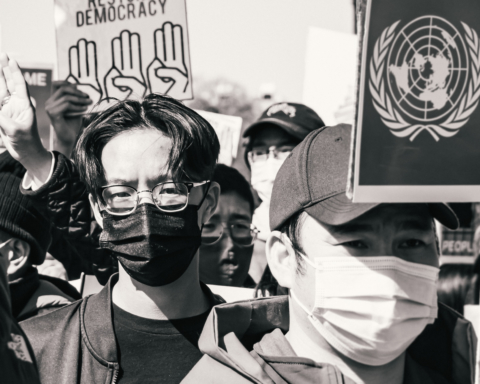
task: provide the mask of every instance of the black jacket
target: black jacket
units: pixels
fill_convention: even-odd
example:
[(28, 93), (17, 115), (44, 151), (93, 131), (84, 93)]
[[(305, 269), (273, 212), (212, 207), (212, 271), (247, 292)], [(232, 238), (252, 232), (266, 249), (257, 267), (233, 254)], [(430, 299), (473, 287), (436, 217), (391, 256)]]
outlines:
[[(101, 230), (93, 218), (85, 185), (80, 179), (78, 171), (73, 162), (58, 152), (54, 152), (55, 158), (55, 165), (53, 174), (49, 181), (36, 191), (22, 189), (22, 193), (37, 201), (39, 207), (46, 210), (55, 230), (53, 247), (50, 251), (52, 255), (66, 265), (70, 277), (79, 275), (82, 271), (88, 274), (95, 274), (101, 284), (105, 284), (112, 273), (116, 271), (116, 264), (111, 257), (109, 251), (100, 248), (98, 240)], [(63, 260), (59, 255), (63, 249), (68, 251), (68, 260)]]
[[(40, 374), (40, 379), (43, 384), (100, 383), (104, 384), (115, 383), (120, 369), (117, 357), (117, 350), (112, 319), (111, 298), (113, 285), (118, 281), (118, 275), (114, 274), (106, 286), (97, 294), (88, 297), (46, 315), (30, 319), (22, 322), (21, 326), (29, 338), (36, 357)], [(211, 306), (225, 302), (219, 296), (213, 295), (207, 286), (202, 285), (204, 292), (208, 295)]]

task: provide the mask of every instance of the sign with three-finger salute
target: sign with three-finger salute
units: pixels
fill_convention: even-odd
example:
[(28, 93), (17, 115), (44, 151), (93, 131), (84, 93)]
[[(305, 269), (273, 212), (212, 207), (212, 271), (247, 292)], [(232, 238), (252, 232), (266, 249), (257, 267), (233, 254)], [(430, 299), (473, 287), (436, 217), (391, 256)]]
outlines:
[(353, 202), (467, 202), (480, 201), (480, 173), (478, 169), (480, 162), (480, 18), (480, 2), (476, 0), (439, 1), (435, 0), (367, 0), (364, 15), (364, 33), (360, 34), (362, 41), (353, 163)]
[(56, 24), (58, 71), (59, 79), (76, 83), (78, 89), (88, 94), (94, 103), (106, 98), (122, 100), (129, 98), (139, 98), (151, 93), (165, 94), (180, 100), (193, 99), (185, 0), (55, 0), (55, 20)]

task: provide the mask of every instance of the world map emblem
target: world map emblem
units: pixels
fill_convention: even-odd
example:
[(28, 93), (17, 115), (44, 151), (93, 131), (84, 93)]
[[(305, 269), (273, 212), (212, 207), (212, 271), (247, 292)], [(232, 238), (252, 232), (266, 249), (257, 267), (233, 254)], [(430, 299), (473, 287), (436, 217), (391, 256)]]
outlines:
[(385, 29), (375, 43), (369, 67), (370, 74), (369, 87), (372, 97), (373, 104), (381, 119), (393, 135), (400, 137), (408, 137), (412, 142), (421, 132), (426, 131), (437, 141), (442, 137), (452, 137), (468, 122), (471, 115), (477, 108), (480, 96), (480, 44), (477, 32), (462, 22), (463, 31), (459, 31), (454, 25), (444, 18), (433, 16), (422, 16), (412, 21), (397, 31), (398, 21)]

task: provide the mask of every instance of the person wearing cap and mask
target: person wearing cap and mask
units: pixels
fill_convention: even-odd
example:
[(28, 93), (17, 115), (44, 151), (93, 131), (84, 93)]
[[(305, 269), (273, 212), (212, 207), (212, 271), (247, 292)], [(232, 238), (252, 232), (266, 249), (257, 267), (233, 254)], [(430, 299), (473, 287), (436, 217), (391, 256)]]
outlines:
[(354, 204), (346, 197), (351, 129), (347, 124), (319, 129), (309, 134), (282, 166), (275, 181), (270, 210), (271, 233), (267, 241), (267, 259), (272, 272), (280, 285), (289, 289), (289, 295), (220, 305), (212, 310), (200, 339), (200, 348), (206, 354), (182, 383), (245, 383), (390, 384), (473, 384), (476, 338), (471, 324), (455, 311), (437, 301), (436, 284), (439, 268), (439, 254), (434, 225), (434, 218), (452, 230), (459, 224), (455, 215), (446, 204)]
[[(152, 94), (141, 100), (127, 100), (116, 103), (96, 116), (78, 139), (75, 152), (75, 164), (57, 152), (52, 154), (43, 148), (35, 124), (35, 112), (29, 98), (25, 81), (17, 64), (4, 54), (0, 54), (0, 119), (0, 133), (10, 154), (27, 169), (21, 192), (36, 199), (39, 204), (48, 203), (48, 210), (60, 204), (54, 199), (66, 190), (73, 194), (72, 201), (60, 202), (76, 213), (89, 209), (88, 200), (102, 231), (99, 245), (118, 261), (119, 271), (100, 292), (51, 313), (24, 321), (21, 325), (32, 345), (38, 365), (41, 383), (179, 383), (201, 357), (198, 347), (198, 339), (211, 307), (224, 301), (213, 294), (206, 285), (200, 283), (198, 262), (202, 228), (216, 210), (220, 189), (217, 183), (211, 180), (219, 151), (219, 141), (212, 126), (198, 114), (170, 97)], [(81, 228), (74, 228), (77, 237), (88, 236)]]
[(284, 161), (295, 147), (312, 131), (325, 125), (321, 118), (310, 108), (302, 104), (286, 102), (274, 104), (264, 111), (259, 119), (245, 130), (243, 137), (249, 139), (245, 153), (245, 161), (251, 172), (251, 184), (261, 200), (260, 204), (256, 209), (253, 216), (253, 223), (259, 231), (257, 240), (255, 244), (250, 273), (254, 280), (258, 282), (262, 276), (266, 267), (265, 250), (265, 242), (270, 232), (269, 221), (269, 208), (273, 185), (276, 175)]

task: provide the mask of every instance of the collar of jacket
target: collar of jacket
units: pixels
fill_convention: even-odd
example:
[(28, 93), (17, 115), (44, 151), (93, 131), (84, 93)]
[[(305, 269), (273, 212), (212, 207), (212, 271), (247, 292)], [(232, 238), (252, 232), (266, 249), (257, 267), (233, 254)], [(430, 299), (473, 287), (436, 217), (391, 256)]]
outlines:
[(12, 306), (12, 312), (14, 317), (17, 318), (18, 316), (26, 306), (30, 299), (38, 288), (40, 283), (38, 272), (36, 268), (30, 265), (25, 271), (23, 275), (15, 280), (9, 282), (9, 286), (10, 290)]
[[(289, 328), (289, 305), (287, 295), (275, 297), (241, 301), (233, 303), (228, 303), (214, 307), (210, 313), (199, 341), (200, 350), (216, 360), (245, 375), (245, 372), (238, 363), (234, 354), (229, 353), (225, 341), (231, 340), (231, 336), (226, 335), (233, 333), (247, 351), (252, 351), (254, 344), (260, 341), (262, 337), (278, 328), (285, 334)], [(407, 350), (412, 360), (428, 371), (434, 371), (435, 375), (439, 375), (454, 383), (473, 383), (475, 362), (476, 340), (472, 325), (459, 314), (443, 304), (439, 303), (438, 317), (434, 324), (428, 325), (422, 333)], [(294, 358), (297, 363), (312, 365), (313, 360), (296, 357), (288, 357), (290, 364)]]
[[(116, 341), (114, 332), (112, 310), (112, 291), (113, 287), (118, 281), (118, 273), (112, 275), (105, 287), (97, 294), (85, 298), (80, 308), (80, 319), (82, 332), (85, 336), (83, 340), (90, 352), (94, 357), (105, 365), (118, 364)], [(201, 283), (202, 289), (207, 296), (211, 306), (221, 304), (226, 302), (220, 296), (214, 295), (211, 291), (205, 284)]]

